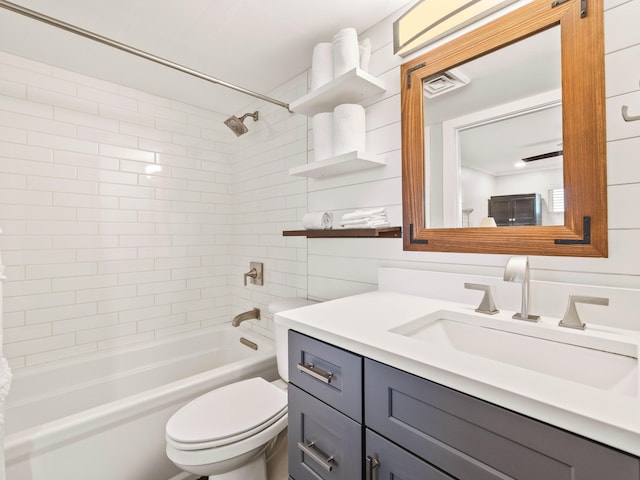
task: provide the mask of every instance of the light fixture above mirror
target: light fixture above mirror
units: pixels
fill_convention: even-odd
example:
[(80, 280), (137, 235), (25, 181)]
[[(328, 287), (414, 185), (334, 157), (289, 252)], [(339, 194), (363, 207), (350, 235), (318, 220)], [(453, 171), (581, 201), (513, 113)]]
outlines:
[[(607, 257), (606, 145), (604, 75), (603, 0), (591, 0), (585, 16), (584, 0), (567, 0), (555, 2), (534, 0), (499, 18), (424, 54), (404, 64), (401, 69), (401, 99), (402, 121), (404, 250)], [(518, 43), (527, 44), (538, 36), (548, 36), (548, 31), (560, 46), (561, 79), (524, 98), (507, 98), (498, 110), (512, 108), (504, 117), (518, 118), (523, 124), (526, 120), (524, 113), (533, 113), (557, 125), (558, 133), (545, 133), (540, 145), (530, 152), (525, 149), (512, 162), (543, 156), (549, 157), (529, 162), (522, 170), (552, 165), (560, 166), (558, 178), (548, 179), (538, 193), (530, 195), (536, 203), (551, 204), (553, 190), (565, 193), (565, 211), (554, 214), (557, 219), (545, 223), (536, 218), (526, 226), (500, 226), (524, 224), (516, 222), (498, 224), (498, 228), (480, 228), (480, 220), (489, 216), (490, 198), (472, 204), (465, 204), (460, 197), (461, 188), (442, 180), (433, 181), (440, 172), (428, 162), (431, 149), (424, 88), (425, 82), (436, 81), (434, 92), (446, 83), (440, 79), (451, 71), (466, 76), (470, 83), (446, 95), (433, 97), (451, 117), (437, 126), (441, 130), (449, 129), (449, 140), (439, 132), (436, 136), (445, 148), (456, 149), (459, 144), (450, 141), (451, 137), (462, 138), (468, 125), (494, 123), (510, 136), (494, 104), (479, 104), (469, 112), (451, 112), (456, 108), (453, 98), (474, 89), (478, 83), (466, 67), (486, 56), (505, 51)], [(435, 194), (449, 202), (451, 224), (442, 224), (443, 228), (431, 228), (430, 219), (437, 217), (429, 210)], [(460, 174), (459, 154), (457, 163), (448, 175)], [(502, 61), (492, 68), (501, 69)], [(534, 46), (530, 58), (534, 63)], [(505, 88), (516, 84), (512, 80)], [(461, 182), (459, 175), (453, 182)]]
[(394, 53), (404, 57), (417, 50), (473, 23), (517, 1), (511, 0), (420, 0), (397, 20), (393, 23), (394, 35)]

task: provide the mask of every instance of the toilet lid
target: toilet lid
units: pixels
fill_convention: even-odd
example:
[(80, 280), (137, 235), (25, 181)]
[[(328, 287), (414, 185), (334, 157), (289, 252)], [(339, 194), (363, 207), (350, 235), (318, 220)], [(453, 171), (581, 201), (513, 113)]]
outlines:
[(172, 416), (166, 426), (167, 437), (179, 443), (198, 443), (216, 441), (216, 443), (225, 439), (240, 440), (264, 424), (271, 424), (286, 412), (287, 402), (287, 395), (285, 391), (276, 387), (260, 377), (256, 377), (221, 387), (199, 397), (186, 405)]

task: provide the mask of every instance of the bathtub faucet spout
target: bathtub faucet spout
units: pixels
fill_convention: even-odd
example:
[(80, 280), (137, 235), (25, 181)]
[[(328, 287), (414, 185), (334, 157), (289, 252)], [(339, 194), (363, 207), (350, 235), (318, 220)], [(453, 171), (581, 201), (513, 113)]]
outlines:
[(260, 309), (254, 307), (252, 310), (241, 313), (235, 316), (232, 321), (232, 326), (237, 327), (239, 326), (241, 322), (251, 319), (260, 319)]

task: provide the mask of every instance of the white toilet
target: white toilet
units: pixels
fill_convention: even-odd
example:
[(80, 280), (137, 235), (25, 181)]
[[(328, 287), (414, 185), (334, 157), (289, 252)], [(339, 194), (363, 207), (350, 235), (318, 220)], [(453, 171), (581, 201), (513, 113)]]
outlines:
[[(282, 380), (269, 382), (259, 377), (247, 379), (218, 388), (195, 399), (176, 412), (168, 421), (166, 427), (166, 452), (169, 459), (184, 471), (202, 476), (208, 476), (210, 480), (267, 480), (265, 451), (269, 446), (287, 426), (287, 359), (286, 342), (281, 341), (286, 335), (286, 329), (276, 326), (276, 345), (278, 372)], [(315, 303), (302, 299), (292, 299), (278, 302), (269, 306), (271, 313)]]

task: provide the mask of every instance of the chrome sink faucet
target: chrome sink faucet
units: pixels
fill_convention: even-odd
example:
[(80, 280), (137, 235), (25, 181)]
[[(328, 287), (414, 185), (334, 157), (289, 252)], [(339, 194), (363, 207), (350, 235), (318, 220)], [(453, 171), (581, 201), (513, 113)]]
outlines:
[(529, 314), (529, 265), (528, 256), (514, 256), (509, 259), (505, 268), (503, 279), (509, 282), (522, 283), (522, 297), (521, 312), (513, 315), (512, 318), (521, 320), (525, 320), (535, 322), (539, 321), (540, 317), (541, 316)]

